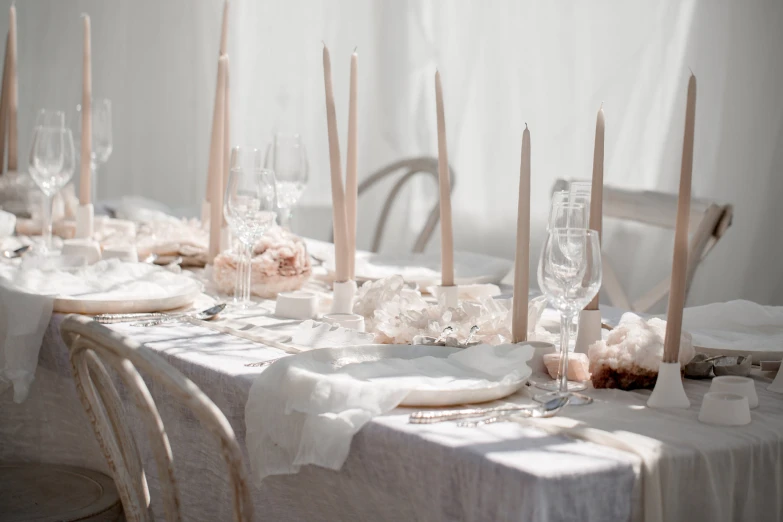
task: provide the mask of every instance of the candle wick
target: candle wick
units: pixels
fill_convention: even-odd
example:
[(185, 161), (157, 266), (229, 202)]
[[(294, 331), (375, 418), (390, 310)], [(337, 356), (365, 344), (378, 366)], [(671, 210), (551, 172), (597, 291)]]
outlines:
[(689, 70), (691, 74), (691, 76), (694, 76), (694, 74), (692, 69), (689, 65)]
[(85, 12), (84, 12), (82, 13), (81, 13), (80, 17), (83, 18), (89, 17), (89, 14)]
[(603, 106), (604, 102), (602, 101), (600, 106), (599, 109), (600, 110), (604, 109), (603, 108)]
[(353, 51), (354, 55), (355, 54), (358, 48), (358, 46), (355, 46), (354, 50)]
[(326, 48), (325, 42), (322, 40), (323, 47)]
[(525, 127), (527, 130), (528, 126), (527, 122), (525, 122), (525, 123)]

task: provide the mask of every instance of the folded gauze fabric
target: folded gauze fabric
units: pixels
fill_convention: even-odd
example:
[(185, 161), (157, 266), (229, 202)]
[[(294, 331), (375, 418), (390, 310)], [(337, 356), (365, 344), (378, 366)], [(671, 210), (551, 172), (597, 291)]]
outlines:
[[(478, 345), (470, 348), (455, 351), (446, 357), (421, 356), (407, 359), (378, 357), (371, 346), (337, 350), (315, 350), (279, 360), (271, 365), (257, 377), (250, 391), (245, 413), (247, 446), (254, 475), (259, 480), (269, 475), (297, 473), (301, 465), (313, 464), (339, 471), (348, 455), (352, 438), (372, 418), (390, 411), (402, 403), (413, 390), (433, 390), (479, 389), (527, 379), (531, 371), (527, 364), (534, 349), (528, 345)], [(422, 350), (426, 354), (427, 347), (399, 347)]]

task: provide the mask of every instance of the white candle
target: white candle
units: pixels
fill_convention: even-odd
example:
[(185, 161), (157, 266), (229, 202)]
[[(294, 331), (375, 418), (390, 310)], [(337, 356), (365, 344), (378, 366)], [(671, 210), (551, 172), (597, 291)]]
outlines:
[[(230, 137), (230, 72), (228, 67), (226, 71), (225, 94), (224, 117), (223, 129), (224, 135), (223, 147), (224, 153), (223, 185), (224, 187), (228, 184), (230, 153), (231, 146)], [(223, 16), (222, 20), (219, 56), (227, 55), (228, 33), (229, 12), (230, 2), (226, 0), (223, 7)], [(225, 215), (223, 213), (223, 227), (227, 226)]]
[[(601, 106), (598, 112), (596, 124), (593, 165), (590, 207), (590, 213), (589, 228), (598, 232), (600, 242), (602, 234), (602, 209), (603, 187), (604, 155), (604, 145), (605, 125), (604, 114)], [(584, 309), (591, 310), (599, 310), (599, 293), (592, 300)]]
[(347, 221), (344, 190), (343, 189), (339, 142), (337, 131), (336, 115), (331, 75), (331, 63), (328, 49), (324, 44), (323, 53), (323, 60), (328, 136), (330, 159), (331, 185), (333, 208), (333, 220), (336, 274), (336, 281), (341, 282), (349, 280)]
[(18, 76), (17, 43), (17, 22), (15, 5), (11, 4), (9, 15), (9, 30), (8, 37), (10, 50), (9, 79), (8, 136), (8, 171), (18, 171), (18, 124), (17, 120), (18, 110)]
[(530, 220), (530, 200), (531, 166), (530, 132), (526, 125), (523, 134), (520, 173), (517, 225), (517, 238), (513, 295), (512, 328), (512, 343), (527, 341), (528, 316), (529, 266)]
[(223, 206), (223, 199), (224, 139), (224, 133), (223, 129), (225, 102), (226, 81), (228, 66), (228, 57), (224, 55), (219, 58), (217, 87), (215, 96), (214, 119), (211, 138), (209, 164), (210, 214), (209, 261), (213, 262), (215, 257), (220, 253)]
[(691, 75), (688, 86), (685, 124), (681, 168), (672, 270), (671, 282), (668, 305), (663, 362), (668, 363), (678, 362), (682, 326), (683, 310), (685, 304), (686, 290), (686, 278), (688, 254), (688, 227), (690, 208), (693, 155), (695, 125), (696, 89), (696, 76)]
[(356, 236), (357, 232), (357, 205), (358, 191), (357, 168), (358, 159), (357, 144), (357, 91), (358, 57), (355, 50), (351, 57), (349, 108), (348, 137), (346, 165), (346, 211), (348, 235), (348, 251), (349, 279), (355, 279)]
[(441, 258), (442, 286), (454, 286), (454, 255), (449, 171), (442, 87), (439, 71), (436, 70), (435, 79), (436, 102), (438, 145), (438, 166), (441, 234)]
[(82, 122), (81, 135), (80, 182), (79, 193), (80, 205), (91, 205), (91, 140), (92, 136), (91, 129), (91, 99), (92, 95), (91, 86), (91, 53), (90, 16), (85, 14), (83, 18), (83, 78), (81, 112)]

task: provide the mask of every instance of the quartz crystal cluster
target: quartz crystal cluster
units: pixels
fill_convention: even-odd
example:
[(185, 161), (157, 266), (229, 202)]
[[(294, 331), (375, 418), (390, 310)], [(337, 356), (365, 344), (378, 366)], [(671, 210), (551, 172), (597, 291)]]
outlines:
[[(464, 298), (455, 309), (446, 307), (444, 301), (436, 302), (427, 301), (420, 292), (407, 286), (401, 276), (396, 275), (387, 278), (367, 282), (358, 290), (354, 304), (353, 312), (365, 317), (366, 330), (375, 334), (376, 342), (387, 344), (410, 344), (417, 335), (443, 339), (446, 345), (457, 345), (470, 338), (475, 342), (496, 345), (511, 342), (511, 300), (480, 297), (474, 300)], [(534, 300), (530, 307), (529, 325), (535, 327), (545, 304)], [(444, 329), (451, 327), (449, 334), (443, 336)]]

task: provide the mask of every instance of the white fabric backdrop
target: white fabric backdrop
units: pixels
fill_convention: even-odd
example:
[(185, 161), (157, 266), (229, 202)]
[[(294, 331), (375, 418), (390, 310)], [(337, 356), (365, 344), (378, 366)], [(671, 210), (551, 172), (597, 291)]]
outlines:
[[(555, 178), (590, 176), (595, 112), (603, 101), (607, 120), (606, 181), (620, 186), (675, 191), (678, 179), (686, 81), (690, 66), (699, 78), (693, 195), (736, 204), (735, 224), (698, 273), (690, 301), (696, 303), (743, 297), (763, 303), (783, 304), (783, 276), (777, 264), (783, 252), (777, 225), (783, 218), (783, 208), (776, 203), (783, 193), (783, 65), (776, 53), (783, 47), (783, 4), (775, 0), (670, 0), (642, 3), (610, 1), (548, 3), (508, 0), (478, 2), (293, 0), (286, 2), (234, 0), (231, 19), (232, 142), (264, 146), (273, 129), (300, 131), (305, 138), (311, 161), (311, 183), (303, 199), (309, 204), (329, 205), (328, 164), (320, 41), (325, 40), (332, 52), (337, 110), (344, 153), (346, 136), (349, 55), (356, 45), (360, 56), (360, 177), (399, 157), (436, 153), (433, 74), (437, 66), (443, 75), (450, 159), (457, 173), (454, 222), (457, 247), (512, 257), (521, 131), (526, 120), (532, 131), (534, 251), (540, 242), (549, 192)], [(115, 104), (115, 153), (101, 176), (100, 195), (105, 198), (137, 193), (195, 213), (204, 188), (222, 0), (26, 1), (18, 3), (19, 20), (21, 157), (25, 159), (33, 111), (40, 106), (70, 107), (79, 97), (80, 12), (89, 11), (93, 18), (94, 93), (111, 97)], [(622, 258), (621, 278), (631, 282), (631, 294), (639, 295), (670, 268), (672, 234), (644, 229), (651, 241), (639, 245), (635, 229), (613, 226), (607, 234), (607, 248), (615, 259)], [(397, 231), (388, 235), (384, 248), (410, 244), (410, 229), (422, 221), (435, 188), (423, 180), (397, 212)], [(377, 213), (378, 197), (361, 201), (360, 245), (367, 245)], [(7, 9), (1, 10), (0, 27), (6, 23)], [(437, 235), (429, 248), (438, 249)]]

